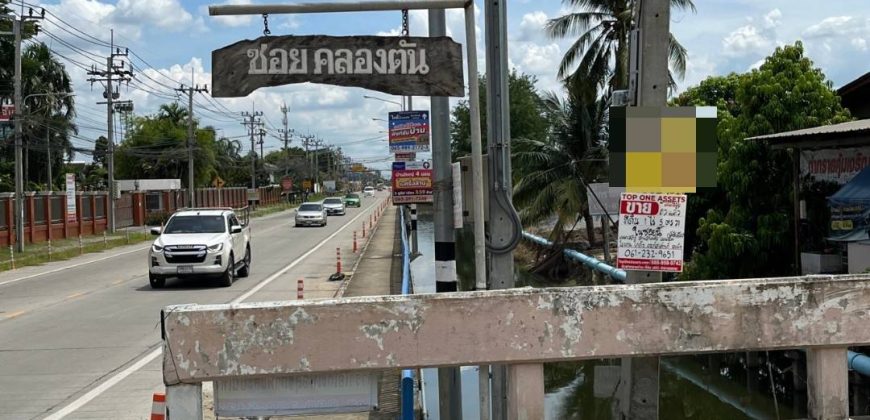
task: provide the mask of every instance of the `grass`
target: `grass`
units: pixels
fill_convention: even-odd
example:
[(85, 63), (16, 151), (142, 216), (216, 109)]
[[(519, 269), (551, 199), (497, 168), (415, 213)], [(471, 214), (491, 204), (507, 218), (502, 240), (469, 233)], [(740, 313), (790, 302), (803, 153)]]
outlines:
[[(14, 268), (20, 268), (26, 266), (38, 265), (53, 261), (67, 260), (84, 254), (98, 252), (122, 246), (144, 242), (152, 238), (147, 232), (131, 232), (117, 234), (112, 235), (83, 237), (80, 245), (78, 238), (53, 241), (49, 247), (48, 242), (26, 245), (23, 254), (14, 250)], [(13, 260), (8, 252), (0, 254), (0, 272), (11, 270), (13, 266)]]
[[(99, 252), (118, 247), (148, 241), (153, 239), (147, 227), (141, 227), (142, 231), (133, 232), (129, 230), (105, 236), (99, 235), (93, 235), (82, 237), (81, 245), (78, 238), (51, 241), (50, 246), (48, 242), (27, 244), (23, 252), (11, 251), (14, 255), (14, 268), (20, 268), (26, 266), (40, 265), (48, 262), (66, 260), (85, 254)], [(259, 217), (295, 208), (299, 205), (282, 202), (274, 205), (263, 206), (251, 212), (250, 218)], [(10, 252), (0, 251), (0, 272), (7, 271), (13, 269), (13, 260), (10, 256)], [(308, 201), (317, 201), (323, 198), (323, 195), (310, 195)]]

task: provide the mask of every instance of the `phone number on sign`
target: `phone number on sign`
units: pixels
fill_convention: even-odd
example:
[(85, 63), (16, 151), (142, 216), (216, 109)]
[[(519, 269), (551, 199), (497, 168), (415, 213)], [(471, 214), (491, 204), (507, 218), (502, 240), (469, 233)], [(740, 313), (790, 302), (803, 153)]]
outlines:
[(664, 259), (669, 260), (681, 258), (681, 256), (676, 252), (672, 250), (662, 249), (636, 249), (628, 248), (620, 251), (620, 256), (624, 258), (656, 259)]

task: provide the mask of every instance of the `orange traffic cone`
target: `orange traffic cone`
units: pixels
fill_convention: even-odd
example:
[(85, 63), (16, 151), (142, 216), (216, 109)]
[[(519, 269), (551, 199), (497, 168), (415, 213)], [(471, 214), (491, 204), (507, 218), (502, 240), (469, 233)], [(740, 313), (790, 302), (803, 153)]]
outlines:
[(165, 410), (166, 412), (166, 398), (165, 394), (161, 393), (154, 393), (152, 403), (152, 410), (150, 420), (166, 420)]

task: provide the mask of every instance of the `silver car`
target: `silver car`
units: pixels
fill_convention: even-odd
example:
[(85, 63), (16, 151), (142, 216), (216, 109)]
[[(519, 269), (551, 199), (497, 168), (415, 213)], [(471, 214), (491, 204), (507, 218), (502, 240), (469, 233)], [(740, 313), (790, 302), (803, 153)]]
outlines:
[(344, 202), (341, 198), (337, 197), (331, 197), (323, 200), (322, 204), (326, 210), (328, 215), (346, 215), (346, 210)]
[(295, 227), (306, 226), (327, 226), (327, 211), (321, 203), (304, 203), (296, 210), (295, 219)]

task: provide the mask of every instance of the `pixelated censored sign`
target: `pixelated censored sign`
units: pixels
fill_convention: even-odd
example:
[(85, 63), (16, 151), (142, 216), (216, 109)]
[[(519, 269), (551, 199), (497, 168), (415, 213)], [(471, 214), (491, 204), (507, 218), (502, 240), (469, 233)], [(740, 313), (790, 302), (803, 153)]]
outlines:
[(697, 188), (716, 186), (717, 147), (716, 130), (716, 107), (612, 107), (610, 111), (609, 155), (610, 165), (609, 183), (611, 187), (624, 187), (630, 192), (680, 193), (685, 192), (695, 192)]
[(652, 194), (622, 193), (620, 201), (618, 236), (617, 243), (618, 249), (617, 268), (629, 270), (681, 272), (683, 268), (683, 251), (687, 195), (680, 194)]

